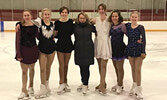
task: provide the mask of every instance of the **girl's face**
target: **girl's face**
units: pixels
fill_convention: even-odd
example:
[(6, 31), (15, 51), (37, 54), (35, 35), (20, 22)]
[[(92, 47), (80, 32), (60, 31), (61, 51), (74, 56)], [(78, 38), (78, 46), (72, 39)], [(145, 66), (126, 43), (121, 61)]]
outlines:
[(24, 22), (31, 21), (32, 16), (31, 16), (30, 12), (26, 11), (24, 12), (23, 13), (23, 19), (26, 21)]
[(132, 14), (130, 18), (130, 21), (133, 23), (138, 23), (136, 22), (140, 19), (139, 18), (138, 14)]
[(101, 5), (98, 10), (98, 13), (101, 15), (105, 14), (106, 12)]
[(42, 18), (43, 16), (43, 20), (50, 20), (51, 18), (51, 12), (49, 11), (44, 11), (43, 14)]
[(64, 9), (60, 14), (61, 17), (63, 18), (67, 18), (68, 14), (68, 13), (67, 9)]
[(85, 16), (81, 14), (79, 17), (79, 22), (81, 23), (85, 23), (86, 21), (86, 17)]
[(114, 12), (112, 15), (112, 21), (114, 24), (118, 24), (119, 18), (118, 13)]

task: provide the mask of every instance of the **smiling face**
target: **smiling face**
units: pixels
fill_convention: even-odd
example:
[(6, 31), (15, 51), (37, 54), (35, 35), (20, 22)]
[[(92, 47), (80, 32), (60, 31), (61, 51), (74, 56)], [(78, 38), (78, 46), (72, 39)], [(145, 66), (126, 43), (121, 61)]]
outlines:
[(68, 17), (68, 13), (67, 9), (66, 9), (62, 10), (62, 12), (60, 14), (61, 17), (63, 18), (67, 18)]
[(130, 17), (130, 21), (135, 24), (136, 24), (139, 19), (139, 15), (136, 13), (132, 13)]
[(23, 20), (26, 22), (31, 21), (32, 16), (30, 12), (28, 11), (24, 11), (23, 14)]
[(43, 20), (50, 20), (51, 18), (51, 12), (46, 10), (45, 12), (44, 10), (42, 16)]
[(86, 17), (82, 14), (80, 14), (79, 17), (79, 22), (81, 23), (85, 23), (86, 21)]
[(111, 19), (114, 24), (118, 24), (119, 18), (118, 13), (114, 12), (112, 15)]
[(101, 16), (102, 15), (106, 13), (106, 11), (101, 5), (98, 10), (98, 12)]

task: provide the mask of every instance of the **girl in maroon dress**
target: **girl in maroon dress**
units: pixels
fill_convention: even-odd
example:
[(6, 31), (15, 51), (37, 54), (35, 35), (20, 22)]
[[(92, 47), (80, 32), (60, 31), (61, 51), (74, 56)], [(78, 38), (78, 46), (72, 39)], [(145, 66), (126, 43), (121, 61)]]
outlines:
[[(23, 22), (22, 20), (20, 24), (20, 28), (16, 33), (16, 55), (15, 59), (20, 62), (21, 67), (22, 71), (22, 92), (18, 98), (19, 99), (29, 98), (29, 94), (33, 94), (34, 92), (33, 87), (34, 71), (34, 67), (37, 60), (39, 56), (38, 48), (36, 42), (36, 37), (38, 32), (38, 28), (31, 22), (32, 14), (31, 16), (31, 11), (26, 10), (24, 11), (23, 12)], [(29, 70), (29, 77), (30, 81), (28, 91), (27, 90), (27, 80), (28, 68)]]

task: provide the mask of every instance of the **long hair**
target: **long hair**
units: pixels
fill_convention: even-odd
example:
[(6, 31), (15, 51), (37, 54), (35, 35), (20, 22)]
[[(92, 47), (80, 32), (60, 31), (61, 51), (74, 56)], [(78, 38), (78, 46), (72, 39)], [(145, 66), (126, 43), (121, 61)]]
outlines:
[[(32, 17), (32, 12), (29, 10), (24, 10), (23, 13), (24, 15), (24, 12), (29, 12)], [(22, 17), (21, 24), (25, 24), (25, 21)]]
[(102, 3), (98, 5), (98, 11), (100, 8), (101, 7), (106, 11), (107, 8), (105, 4), (103, 3)]
[(90, 20), (87, 14), (83, 12), (80, 12), (78, 15), (76, 22), (79, 23), (79, 19), (80, 15), (82, 15), (86, 18), (86, 22), (90, 24)]
[(109, 23), (110, 21), (112, 26), (113, 24), (112, 17), (113, 13), (117, 13), (119, 18), (118, 19), (118, 24), (119, 24), (123, 22), (123, 18), (120, 11), (117, 9), (115, 10), (113, 10), (108, 19)]

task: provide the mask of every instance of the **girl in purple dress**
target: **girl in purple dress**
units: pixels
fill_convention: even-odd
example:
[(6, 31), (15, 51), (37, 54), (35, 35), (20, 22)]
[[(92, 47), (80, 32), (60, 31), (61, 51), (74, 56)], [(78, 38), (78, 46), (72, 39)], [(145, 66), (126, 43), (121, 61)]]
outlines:
[(112, 59), (116, 74), (117, 78), (117, 83), (116, 85), (112, 87), (112, 91), (118, 92), (116, 93), (119, 94), (122, 92), (123, 86), (124, 68), (123, 70), (124, 59), (126, 58), (125, 54), (125, 50), (126, 46), (124, 42), (123, 43), (124, 33), (126, 33), (126, 29), (125, 24), (121, 23), (123, 22), (123, 17), (121, 15), (119, 10), (114, 10), (111, 14), (109, 18), (109, 22), (111, 22), (111, 28), (109, 34), (110, 32), (111, 37), (112, 53)]

